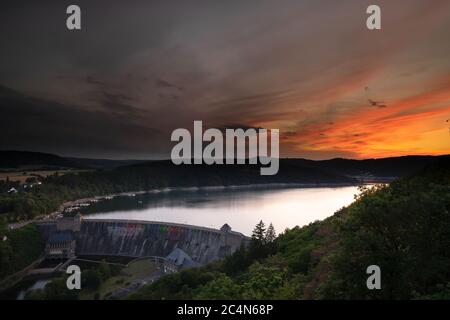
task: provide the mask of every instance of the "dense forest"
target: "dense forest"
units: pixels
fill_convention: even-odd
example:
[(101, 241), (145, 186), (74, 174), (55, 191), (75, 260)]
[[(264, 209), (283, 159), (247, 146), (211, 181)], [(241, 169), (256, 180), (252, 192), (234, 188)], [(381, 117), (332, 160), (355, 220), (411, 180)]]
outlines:
[[(261, 223), (255, 227), (251, 243), (248, 248), (242, 248), (226, 259), (197, 269), (190, 269), (164, 277), (129, 297), (131, 299), (348, 299), (433, 299), (450, 298), (450, 160), (443, 160), (427, 167), (415, 175), (396, 180), (388, 186), (379, 186), (372, 188), (362, 188), (361, 193), (350, 206), (342, 209), (326, 220), (287, 230), (274, 239), (272, 232)], [(366, 268), (370, 265), (378, 265), (381, 270), (381, 290), (368, 290), (366, 284), (367, 277)]]
[(30, 224), (19, 229), (11, 230), (7, 230), (3, 228), (0, 228), (0, 280), (26, 267), (33, 262), (43, 253), (44, 247), (44, 241), (42, 238), (40, 233), (35, 225)]

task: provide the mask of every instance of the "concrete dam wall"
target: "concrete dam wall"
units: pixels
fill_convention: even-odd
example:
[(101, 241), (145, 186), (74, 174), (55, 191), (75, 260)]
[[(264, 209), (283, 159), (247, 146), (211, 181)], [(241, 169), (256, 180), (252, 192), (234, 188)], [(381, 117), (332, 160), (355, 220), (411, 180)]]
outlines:
[(219, 259), (231, 254), (248, 241), (248, 237), (233, 231), (226, 223), (220, 230), (181, 224), (160, 222), (119, 220), (87, 219), (68, 221), (66, 217), (58, 221), (51, 221), (39, 223), (39, 227), (47, 241), (62, 233), (71, 233), (76, 244), (75, 255), (111, 255), (137, 257), (153, 256), (166, 257), (176, 249), (180, 249), (196, 263), (203, 264)]

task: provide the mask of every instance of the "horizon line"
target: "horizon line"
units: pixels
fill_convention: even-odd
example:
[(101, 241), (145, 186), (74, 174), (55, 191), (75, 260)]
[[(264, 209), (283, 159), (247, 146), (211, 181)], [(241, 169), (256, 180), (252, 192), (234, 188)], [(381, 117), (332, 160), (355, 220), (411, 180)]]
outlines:
[[(57, 153), (44, 152), (38, 151), (23, 150), (9, 149), (0, 149), (0, 152), (32, 153), (50, 155), (68, 159), (83, 159), (92, 160), (115, 161), (137, 161), (141, 162), (160, 161), (171, 161), (170, 156), (169, 158), (151, 159), (141, 159), (125, 158), (115, 159), (99, 157), (100, 158), (93, 157), (75, 156), (71, 156), (61, 155)], [(446, 154), (413, 154), (394, 156), (381, 157), (359, 158), (353, 158), (337, 157), (322, 159), (312, 159), (301, 157), (290, 156), (286, 157), (277, 157), (281, 160), (285, 159), (296, 160), (321, 161), (340, 160), (354, 160), (358, 161), (371, 160), (388, 159), (410, 157), (435, 157), (450, 156), (450, 152)], [(247, 156), (243, 159), (249, 159)], [(191, 157), (191, 159), (195, 159), (195, 157)], [(236, 157), (233, 159), (241, 159)], [(223, 159), (227, 159), (225, 156)]]

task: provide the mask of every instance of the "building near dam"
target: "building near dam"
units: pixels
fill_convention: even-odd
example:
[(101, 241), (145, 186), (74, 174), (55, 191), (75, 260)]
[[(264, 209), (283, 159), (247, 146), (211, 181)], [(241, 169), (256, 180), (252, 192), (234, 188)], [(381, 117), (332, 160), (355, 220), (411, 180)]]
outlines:
[(90, 255), (103, 256), (154, 257), (162, 258), (175, 265), (180, 269), (202, 265), (226, 257), (234, 252), (243, 245), (247, 245), (249, 238), (238, 232), (233, 231), (228, 224), (224, 224), (221, 229), (216, 229), (182, 224), (150, 221), (138, 221), (105, 219), (83, 219), (80, 214), (73, 217), (65, 217), (54, 220), (39, 222), (38, 226), (47, 242), (46, 253), (49, 258), (56, 257), (70, 258), (75, 255), (80, 256), (86, 256)]
[(56, 232), (50, 234), (46, 241), (45, 252), (46, 257), (50, 259), (69, 259), (75, 257), (76, 242), (74, 237), (71, 232)]

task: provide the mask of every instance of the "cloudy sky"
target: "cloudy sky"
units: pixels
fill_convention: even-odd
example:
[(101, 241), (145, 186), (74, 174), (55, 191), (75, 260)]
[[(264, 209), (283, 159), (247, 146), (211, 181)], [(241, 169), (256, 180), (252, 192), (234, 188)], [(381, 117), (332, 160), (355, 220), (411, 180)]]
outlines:
[[(170, 134), (174, 129), (184, 127), (192, 130), (194, 120), (203, 120), (206, 127), (260, 127), (281, 129), (281, 155), (320, 159), (338, 157), (361, 158), (419, 154), (450, 154), (450, 83), (450, 1), (446, 0), (341, 0), (260, 0), (68, 1), (17, 1), (2, 5), (0, 12), (0, 148), (51, 152), (71, 156), (118, 158), (161, 158), (170, 155)], [(66, 27), (66, 6), (77, 3), (82, 9), (82, 31), (69, 31)], [(382, 8), (382, 31), (369, 31), (366, 27), (366, 7), (375, 3)]]

